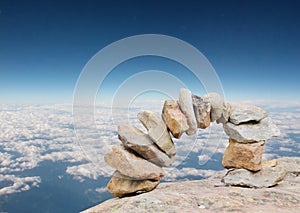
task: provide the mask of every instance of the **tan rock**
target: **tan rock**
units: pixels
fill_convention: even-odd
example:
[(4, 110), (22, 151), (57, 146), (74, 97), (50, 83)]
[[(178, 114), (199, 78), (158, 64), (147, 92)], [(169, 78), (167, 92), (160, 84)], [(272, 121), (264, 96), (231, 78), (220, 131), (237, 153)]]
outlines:
[(167, 129), (167, 127), (162, 118), (153, 112), (149, 111), (141, 111), (143, 112), (139, 112), (137, 116), (138, 118), (148, 131), (148, 133), (150, 137), (157, 146), (167, 154), (170, 158), (174, 156), (175, 156), (176, 152), (175, 146)]
[(200, 128), (204, 129), (208, 127), (209, 126), (211, 121), (210, 118), (211, 107), (210, 103), (206, 101), (202, 98), (196, 95), (192, 95), (193, 105), (195, 115), (197, 122), (197, 127)]
[(253, 171), (259, 171), (261, 168), (261, 160), (263, 151), (264, 141), (257, 142), (245, 144), (236, 142), (235, 140), (231, 139), (229, 139), (229, 144), (223, 156), (222, 163), (222, 165), (226, 168), (242, 168)]
[(159, 183), (159, 181), (147, 180), (133, 180), (129, 177), (122, 174), (118, 171), (117, 172), (116, 170), (111, 179), (107, 185), (107, 188), (109, 192), (113, 195), (117, 197), (123, 197), (130, 194), (139, 192), (139, 193), (152, 191), (152, 190), (156, 188)]
[(187, 120), (185, 116), (181, 111), (179, 108), (178, 102), (174, 100), (166, 100), (162, 111), (162, 116), (165, 123), (172, 134), (175, 138), (180, 138), (183, 133), (189, 129), (189, 127), (187, 123)]
[(122, 144), (118, 144), (118, 145), (113, 146), (111, 151), (107, 153), (104, 157), (106, 163), (112, 167), (119, 171), (123, 174), (132, 178), (132, 179), (141, 180), (149, 179), (158, 180), (162, 178), (165, 174), (161, 167), (156, 166), (158, 165), (153, 164), (142, 158), (137, 156), (129, 150), (125, 148)]
[(277, 159), (272, 159), (274, 160), (266, 161), (261, 163), (262, 166), (266, 166), (273, 167), (277, 165), (278, 164)]

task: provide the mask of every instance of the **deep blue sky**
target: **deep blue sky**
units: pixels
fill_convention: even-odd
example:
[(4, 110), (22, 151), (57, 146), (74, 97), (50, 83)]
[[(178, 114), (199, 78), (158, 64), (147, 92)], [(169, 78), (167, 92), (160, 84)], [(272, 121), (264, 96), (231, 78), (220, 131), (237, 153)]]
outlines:
[[(71, 101), (76, 81), (83, 67), (92, 56), (105, 46), (115, 41), (132, 35), (150, 33), (164, 34), (176, 37), (186, 41), (198, 48), (211, 62), (218, 74), (222, 82), (226, 96), (231, 99), (252, 99), (299, 100), (300, 54), (300, 2), (287, 0), (277, 1), (268, 0), (246, 1), (144, 1), (22, 1), (0, 0), (0, 102), (64, 102)], [(144, 63), (138, 62), (144, 68), (159, 68), (159, 61), (151, 59)], [(112, 79), (107, 85), (116, 85), (122, 80)], [(128, 63), (127, 69), (136, 69), (135, 63)]]

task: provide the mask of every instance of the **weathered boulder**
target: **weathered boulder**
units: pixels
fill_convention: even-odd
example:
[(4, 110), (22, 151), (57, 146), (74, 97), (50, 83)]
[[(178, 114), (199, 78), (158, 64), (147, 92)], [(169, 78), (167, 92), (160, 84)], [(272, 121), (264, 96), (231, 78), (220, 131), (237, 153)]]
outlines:
[(131, 179), (142, 180), (148, 179), (155, 180), (159, 180), (165, 175), (163, 169), (158, 166), (142, 158), (137, 156), (129, 150), (125, 148), (122, 144), (118, 144), (113, 146), (111, 151), (107, 153), (104, 157), (106, 163), (120, 172), (125, 175), (131, 177)]
[(156, 146), (149, 136), (137, 128), (133, 126), (129, 126), (121, 125), (119, 126), (118, 127), (118, 135), (124, 146), (134, 151), (147, 160), (159, 166), (168, 166), (175, 161), (175, 156), (171, 158), (170, 158)]
[(257, 123), (245, 123), (238, 125), (233, 124), (230, 122), (228, 122), (223, 125), (225, 133), (231, 138), (237, 141), (242, 143), (246, 143), (256, 141), (264, 141), (276, 136), (280, 136), (280, 131), (273, 122), (271, 118), (270, 117), (266, 117), (259, 122)]
[(203, 96), (203, 99), (211, 104), (211, 122), (213, 122), (220, 118), (221, 118), (223, 112), (224, 106), (224, 100), (219, 94), (215, 93), (208, 93)]
[(137, 117), (148, 131), (148, 133), (150, 137), (156, 145), (170, 157), (171, 157), (175, 156), (176, 152), (174, 144), (167, 129), (167, 127), (161, 117), (154, 113), (150, 111), (143, 111), (138, 113)]
[(231, 112), (231, 105), (227, 102), (225, 102), (224, 105), (223, 111), (221, 117), (216, 120), (216, 123), (219, 124), (221, 123), (224, 124), (227, 122), (228, 122)]
[(156, 188), (159, 183), (159, 181), (151, 180), (133, 180), (129, 177), (122, 174), (118, 171), (117, 172), (116, 170), (111, 179), (107, 185), (107, 188), (109, 192), (113, 195), (117, 197), (121, 197), (135, 193), (139, 192), (148, 192)]
[(164, 103), (163, 109), (162, 112), (162, 116), (165, 123), (172, 134), (175, 138), (180, 138), (182, 134), (188, 130), (189, 128), (188, 123), (187, 125), (187, 120), (185, 116), (181, 111), (179, 107), (178, 102), (174, 100), (166, 100)]
[(264, 110), (256, 106), (248, 105), (241, 104), (233, 107), (230, 117), (230, 122), (237, 125), (238, 124), (247, 122), (252, 121), (258, 122), (264, 118), (268, 117), (268, 113)]
[(270, 187), (275, 185), (281, 181), (282, 180), (283, 180), (287, 172), (283, 166), (278, 165), (273, 167), (271, 166), (264, 166), (260, 171), (256, 172), (252, 172), (245, 169), (235, 169), (228, 171), (228, 172), (223, 179), (223, 181), (226, 185), (235, 186), (243, 186), (257, 188)]
[(239, 143), (232, 139), (229, 139), (229, 144), (225, 151), (225, 152), (222, 159), (222, 165), (226, 168), (242, 168), (247, 169), (253, 171), (259, 171), (261, 168), (261, 161), (263, 150), (264, 145), (264, 141), (252, 143), (244, 144), (246, 143)]
[(210, 118), (211, 106), (209, 102), (205, 101), (200, 97), (196, 95), (192, 95), (193, 107), (197, 123), (197, 127), (200, 128), (204, 129), (208, 127), (210, 124)]
[(189, 126), (189, 129), (186, 131), (187, 135), (193, 135), (197, 133), (197, 124), (193, 107), (192, 96), (191, 91), (185, 88), (181, 88), (180, 91), (179, 95), (179, 99), (178, 103), (181, 110), (185, 115), (187, 119), (187, 122)]

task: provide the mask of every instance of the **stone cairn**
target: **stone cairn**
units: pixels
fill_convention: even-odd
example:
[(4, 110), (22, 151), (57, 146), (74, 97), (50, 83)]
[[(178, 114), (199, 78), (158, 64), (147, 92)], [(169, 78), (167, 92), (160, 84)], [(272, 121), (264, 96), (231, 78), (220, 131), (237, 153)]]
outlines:
[[(222, 123), (226, 134), (230, 137), (228, 146), (223, 156), (222, 165), (226, 168), (230, 169), (235, 168), (251, 172), (256, 172), (262, 169), (262, 165), (261, 160), (265, 141), (274, 136), (279, 136), (280, 132), (268, 116), (267, 112), (260, 108), (254, 106), (244, 105), (232, 106), (228, 103), (217, 93), (209, 93), (201, 97), (193, 94), (187, 89), (181, 87), (178, 101), (174, 100), (166, 100), (162, 111), (162, 115), (160, 116), (150, 111), (145, 111), (139, 112), (137, 116), (140, 121), (147, 130), (149, 134), (146, 134), (137, 128), (133, 126), (124, 125), (118, 126), (118, 136), (121, 142), (113, 146), (111, 151), (105, 155), (104, 159), (107, 164), (116, 169), (112, 177), (107, 186), (109, 192), (114, 196), (121, 197), (132, 194), (151, 191), (158, 186), (160, 180), (165, 174), (162, 168), (169, 166), (175, 161), (176, 149), (169, 132), (177, 139), (184, 133), (190, 136), (197, 133), (197, 128), (205, 129), (213, 122)], [(243, 185), (239, 183), (231, 183), (231, 180), (224, 180), (227, 185)]]

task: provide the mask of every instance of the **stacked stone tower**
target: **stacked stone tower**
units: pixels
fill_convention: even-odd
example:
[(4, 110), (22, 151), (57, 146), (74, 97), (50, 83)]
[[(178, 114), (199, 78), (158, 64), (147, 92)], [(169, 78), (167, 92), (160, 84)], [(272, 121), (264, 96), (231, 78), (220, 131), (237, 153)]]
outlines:
[(180, 138), (182, 134), (193, 135), (197, 133), (197, 128), (205, 129), (213, 122), (222, 123), (226, 134), (230, 137), (228, 146), (223, 157), (222, 163), (225, 168), (242, 168), (251, 171), (259, 171), (261, 168), (261, 158), (265, 141), (274, 136), (278, 136), (280, 132), (268, 116), (267, 112), (257, 107), (245, 105), (232, 106), (228, 103), (217, 93), (210, 93), (200, 97), (191, 93), (188, 89), (180, 88), (179, 100), (166, 100), (160, 116), (150, 111), (141, 111), (137, 116), (140, 121), (147, 130), (147, 134), (133, 126), (124, 125), (118, 126), (118, 136), (121, 143), (113, 146), (111, 151), (104, 156), (105, 160), (107, 164), (116, 169), (116, 170), (107, 186), (110, 193), (118, 197), (124, 196), (135, 193), (152, 191), (159, 184), (160, 179), (165, 175), (162, 167), (170, 166), (175, 160), (176, 151), (170, 133), (176, 138)]

